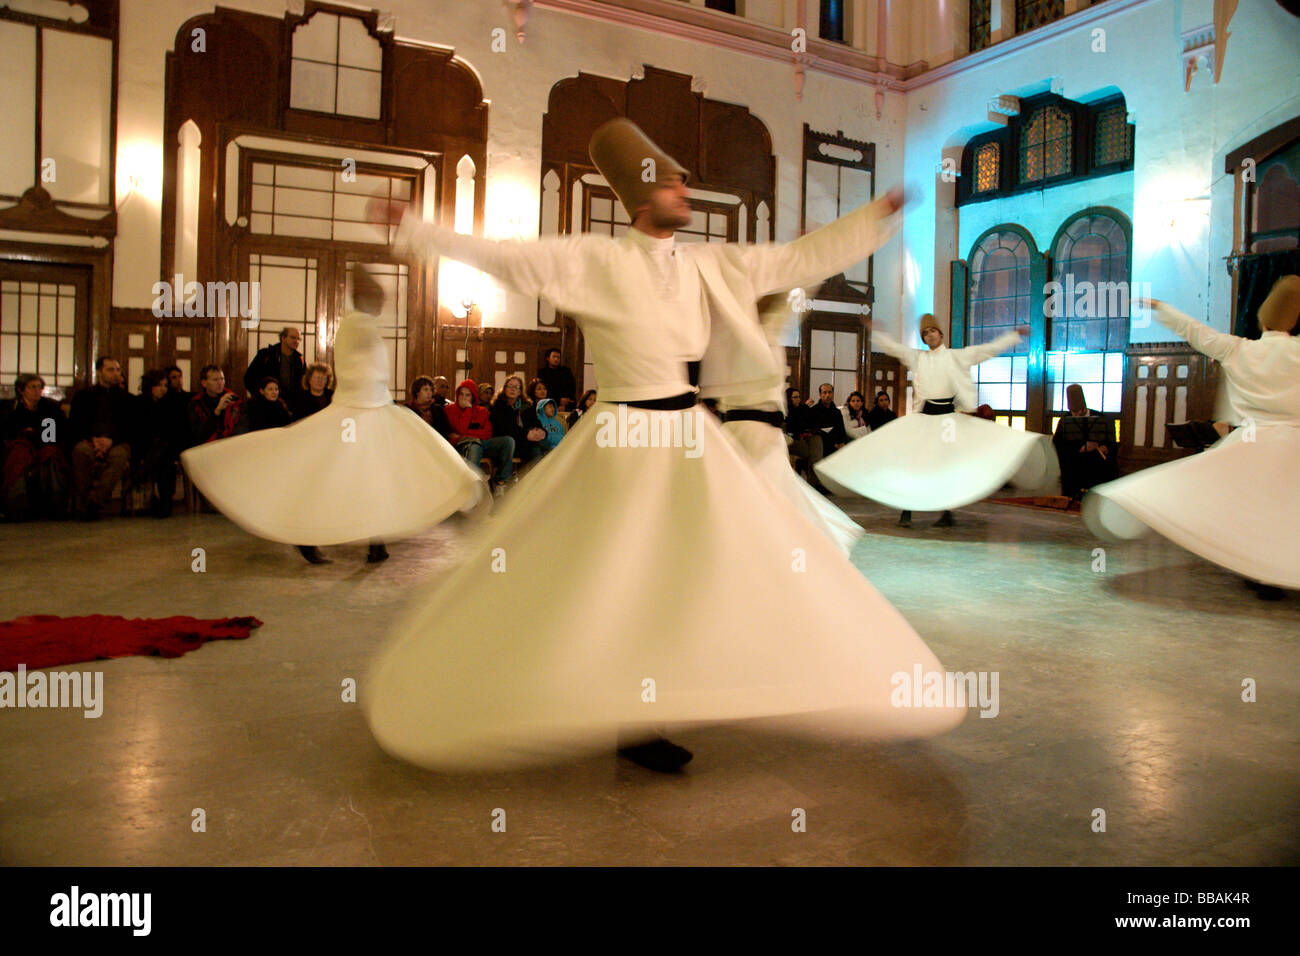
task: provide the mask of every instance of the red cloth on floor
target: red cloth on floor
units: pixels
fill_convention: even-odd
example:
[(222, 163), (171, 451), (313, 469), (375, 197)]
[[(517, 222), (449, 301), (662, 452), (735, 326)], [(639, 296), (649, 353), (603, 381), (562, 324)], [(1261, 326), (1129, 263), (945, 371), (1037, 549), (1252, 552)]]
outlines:
[(154, 654), (164, 657), (177, 657), (196, 649), (209, 640), (248, 638), (253, 628), (261, 626), (262, 622), (252, 616), (209, 620), (180, 616), (157, 619), (127, 619), (119, 616), (101, 615), (70, 617), (34, 615), (0, 623), (0, 671), (15, 671), (19, 664), (24, 664), (28, 670), (89, 661), (141, 654)]

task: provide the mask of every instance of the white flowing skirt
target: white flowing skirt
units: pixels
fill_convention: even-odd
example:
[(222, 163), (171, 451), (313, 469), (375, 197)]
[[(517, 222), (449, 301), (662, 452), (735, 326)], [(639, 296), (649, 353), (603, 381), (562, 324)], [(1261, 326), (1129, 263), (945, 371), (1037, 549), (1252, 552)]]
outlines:
[(863, 528), (800, 477), (790, 465), (788, 449), (781, 429), (756, 421), (734, 421), (723, 424), (723, 430), (737, 440), (759, 473), (780, 494), (786, 497), (807, 518), (818, 526), (847, 556), (865, 533)]
[(834, 490), (843, 488), (901, 510), (936, 511), (958, 508), (987, 497), (1009, 482), (1025, 490), (1056, 492), (1060, 466), (1049, 436), (1022, 431), (966, 414), (925, 415), (918, 412), (905, 415), (848, 444), (816, 465), (817, 474)]
[(1300, 589), (1300, 494), (1294, 485), (1300, 470), (1300, 426), (1275, 425), (1257, 427), (1252, 442), (1244, 429), (1237, 429), (1205, 451), (1143, 470), (1093, 488), (1083, 499), (1082, 514), (1090, 530), (1106, 540), (1137, 538), (1152, 529), (1189, 551), (1252, 580), (1279, 587)]
[(926, 737), (950, 730), (964, 718), (959, 706), (894, 706), (899, 673), (939, 672), (939, 663), (912, 628), (804, 515), (765, 483), (707, 410), (639, 413), (653, 422), (689, 420), (694, 447), (637, 446), (631, 427), (618, 445), (618, 406), (600, 402), (515, 490), (483, 529), (459, 569), (433, 582), (397, 626), (362, 685), (362, 704), (377, 742), (393, 756), (430, 768), (461, 770), (517, 766), (613, 749), (619, 727), (683, 723), (700, 724), (763, 716), (814, 715), (813, 724), (871, 739)]
[(309, 417), (285, 427), (262, 430), (192, 447), (180, 459), (194, 485), (217, 509), (250, 533), (269, 540), (298, 545), (327, 545), (366, 540), (395, 541), (421, 533), (455, 512), (477, 506), (485, 493), (483, 480), (440, 435), (411, 410), (396, 404), (366, 409), (334, 403)]

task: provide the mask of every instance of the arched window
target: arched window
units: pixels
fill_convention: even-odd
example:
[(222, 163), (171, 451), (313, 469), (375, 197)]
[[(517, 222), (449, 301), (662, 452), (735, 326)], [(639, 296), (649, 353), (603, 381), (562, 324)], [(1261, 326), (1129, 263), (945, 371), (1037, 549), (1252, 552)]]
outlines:
[[(1030, 260), (1035, 251), (1027, 234), (1017, 227), (1001, 226), (990, 231), (977, 242), (970, 256), (968, 311), (968, 345), (983, 344), (1016, 327), (1030, 324), (1031, 312)], [(980, 403), (990, 405), (1000, 420), (1020, 429), (1025, 429), (1027, 405), (1027, 373), (1029, 342), (1023, 341), (1003, 355), (977, 365), (973, 369)]]
[(1045, 106), (1034, 112), (1022, 131), (1020, 147), (1020, 182), (1025, 183), (1043, 181), (1070, 173), (1072, 169), (1072, 140), (1073, 126), (1070, 114), (1056, 106)]
[(1075, 383), (1082, 385), (1090, 409), (1115, 414), (1121, 410), (1124, 356), (1129, 338), (1131, 263), (1128, 219), (1114, 209), (1083, 210), (1064, 222), (1052, 243), (1052, 281), (1047, 290), (1045, 308), (1048, 318), (1047, 363), (1053, 420), (1066, 411), (1065, 387)]

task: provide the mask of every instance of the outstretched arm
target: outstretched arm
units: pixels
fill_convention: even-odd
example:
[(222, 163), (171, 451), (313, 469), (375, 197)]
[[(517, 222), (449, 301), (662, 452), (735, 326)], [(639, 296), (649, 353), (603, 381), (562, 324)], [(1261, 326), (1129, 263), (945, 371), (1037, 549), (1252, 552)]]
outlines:
[(842, 272), (851, 265), (864, 259), (889, 240), (902, 223), (896, 214), (903, 202), (902, 191), (896, 188), (883, 197), (789, 243), (763, 243), (743, 246), (742, 259), (757, 295), (814, 283)]
[(1141, 307), (1150, 309), (1158, 322), (1185, 340), (1198, 351), (1221, 362), (1233, 354), (1243, 340), (1239, 337), (1214, 330), (1162, 301), (1142, 299), (1137, 304)]
[(872, 349), (889, 355), (897, 359), (905, 366), (909, 368), (914, 368), (916, 363), (916, 356), (919, 350), (905, 346), (877, 328), (869, 321), (863, 324), (871, 331), (870, 344)]
[(395, 238), (394, 247), (398, 253), (427, 259), (442, 256), (464, 264), (498, 278), (513, 290), (524, 295), (539, 296), (565, 282), (577, 265), (571, 238), (549, 238), (532, 241), (496, 241), (458, 233), (449, 228), (422, 221), (409, 213), (404, 218)]
[(1018, 344), (1023, 336), (1028, 334), (1028, 326), (1009, 331), (984, 344), (953, 350), (963, 365), (970, 367), (997, 356)]

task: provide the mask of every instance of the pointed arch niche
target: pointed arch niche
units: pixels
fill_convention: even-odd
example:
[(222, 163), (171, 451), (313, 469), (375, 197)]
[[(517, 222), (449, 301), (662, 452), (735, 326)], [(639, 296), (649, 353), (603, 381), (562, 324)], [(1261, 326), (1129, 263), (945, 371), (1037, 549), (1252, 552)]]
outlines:
[[(587, 150), (593, 132), (606, 121), (621, 116), (633, 120), (650, 138), (688, 170), (692, 204), (697, 220), (682, 239), (703, 240), (771, 241), (775, 228), (775, 159), (769, 130), (745, 106), (708, 99), (692, 89), (692, 76), (644, 66), (644, 77), (625, 81), (583, 73), (556, 83), (551, 89), (542, 130), (541, 235), (599, 231), (620, 235), (627, 221), (611, 190), (592, 164)], [(554, 321), (563, 334), (562, 363), (572, 368), (587, 365), (581, 335), (569, 318), (552, 312), (543, 304), (538, 323), (545, 326)]]

